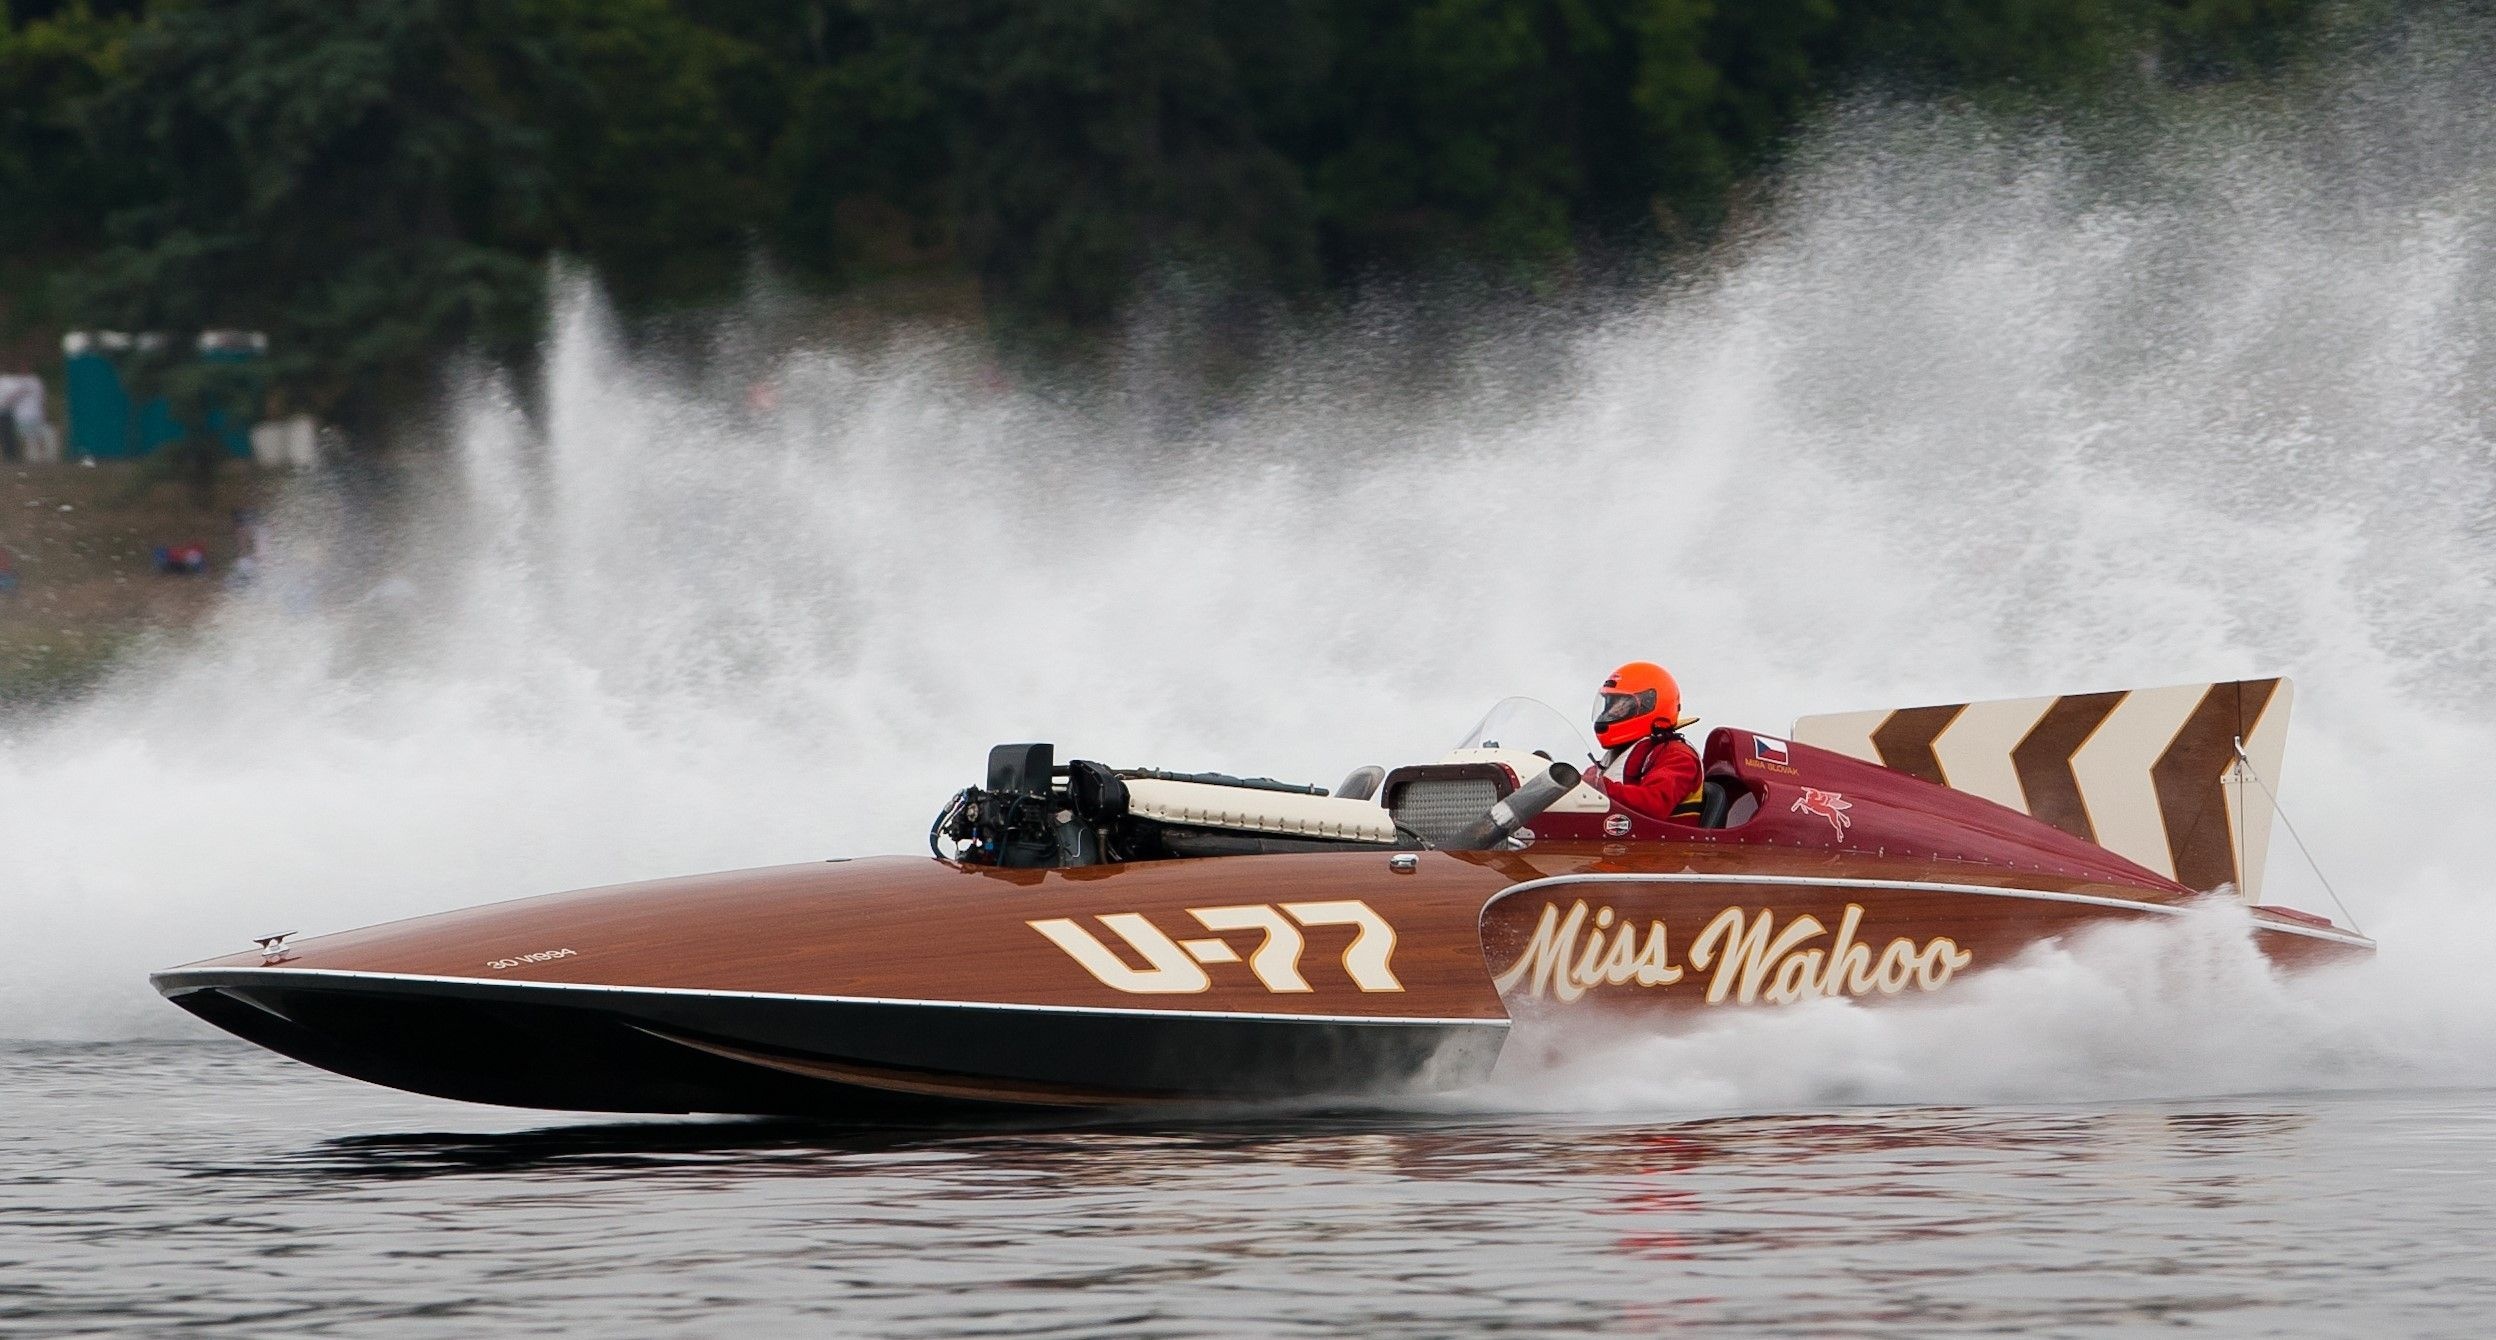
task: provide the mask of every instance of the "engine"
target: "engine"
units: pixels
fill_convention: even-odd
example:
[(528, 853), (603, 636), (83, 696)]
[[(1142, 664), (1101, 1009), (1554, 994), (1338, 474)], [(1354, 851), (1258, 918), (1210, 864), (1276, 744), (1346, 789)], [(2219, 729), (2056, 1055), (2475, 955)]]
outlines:
[(1478, 811), (1469, 822), (1436, 821), (1426, 835), (1373, 801), (1332, 795), (1320, 787), (1220, 774), (1115, 768), (1085, 759), (1057, 766), (1049, 743), (1000, 744), (989, 753), (987, 783), (957, 792), (930, 827), (931, 852), (969, 864), (1017, 868), (1062, 868), (1174, 858), (1353, 850), (1442, 849), (1477, 850), (1495, 848), (1579, 781), (1576, 769), (1561, 763)]

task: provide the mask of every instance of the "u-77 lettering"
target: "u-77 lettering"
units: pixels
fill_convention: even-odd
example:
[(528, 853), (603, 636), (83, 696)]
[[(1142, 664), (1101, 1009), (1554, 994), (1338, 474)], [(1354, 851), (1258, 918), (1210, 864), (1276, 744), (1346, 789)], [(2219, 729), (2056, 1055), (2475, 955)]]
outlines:
[[(1283, 995), (1317, 991), (1301, 968), (1305, 928), (1350, 926), (1356, 933), (1340, 958), (1343, 973), (1363, 992), (1399, 992), (1404, 989), (1390, 966), (1397, 934), (1386, 919), (1359, 899), (1188, 908), (1185, 912), (1207, 931), (1258, 931), (1262, 937), (1246, 958), (1247, 969), (1267, 991)], [(1139, 969), (1074, 918), (1048, 918), (1026, 922), (1104, 985), (1128, 994), (1190, 994), (1209, 990), (1213, 981), (1205, 966), (1242, 962), (1238, 948), (1221, 936), (1175, 939), (1142, 913), (1102, 913), (1096, 919), (1145, 962)]]

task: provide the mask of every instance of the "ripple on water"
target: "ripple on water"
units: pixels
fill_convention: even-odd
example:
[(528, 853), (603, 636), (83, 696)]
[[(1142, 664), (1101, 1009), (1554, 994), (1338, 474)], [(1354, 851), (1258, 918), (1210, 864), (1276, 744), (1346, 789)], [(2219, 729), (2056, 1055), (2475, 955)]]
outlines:
[(426, 1335), (573, 1330), (612, 1334), (834, 1327), (883, 1335), (1216, 1334), (1424, 1335), (1565, 1328), (1616, 1334), (1689, 1326), (1777, 1333), (1928, 1333), (2202, 1322), (2296, 1333), (2471, 1334), (2496, 1301), (2483, 1261), (2496, 1254), (2496, 1195), (2481, 1172), (2496, 1147), (2496, 1102), (2479, 1090), (2267, 1098), (2085, 1109), (1893, 1108), (1702, 1119), (1394, 1114), (1219, 1118), (1183, 1125), (847, 1130), (779, 1120), (579, 1121), (430, 1102), (352, 1084), (227, 1043), (0, 1049), (0, 1326), (31, 1335), (215, 1326), (243, 1333)]

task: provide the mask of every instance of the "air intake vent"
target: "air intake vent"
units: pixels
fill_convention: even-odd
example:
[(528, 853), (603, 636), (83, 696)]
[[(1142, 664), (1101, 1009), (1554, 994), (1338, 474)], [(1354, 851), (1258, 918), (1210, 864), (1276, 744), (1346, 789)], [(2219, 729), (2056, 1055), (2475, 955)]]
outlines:
[(1417, 778), (1397, 788), (1391, 810), (1397, 822), (1437, 846), (1466, 829), (1500, 799), (1500, 786), (1491, 778), (1483, 777), (1462, 778)]

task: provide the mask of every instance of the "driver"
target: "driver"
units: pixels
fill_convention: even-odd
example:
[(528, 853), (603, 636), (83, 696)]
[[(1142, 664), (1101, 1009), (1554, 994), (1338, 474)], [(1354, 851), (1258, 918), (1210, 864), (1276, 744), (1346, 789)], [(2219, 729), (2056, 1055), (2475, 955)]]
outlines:
[(1601, 767), (1606, 793), (1618, 806), (1652, 817), (1694, 821), (1701, 812), (1703, 767), (1699, 754), (1678, 732), (1697, 718), (1681, 719), (1681, 695), (1673, 676), (1650, 661), (1623, 664), (1604, 680), (1596, 706), (1594, 723), (1598, 741), (1605, 749)]

